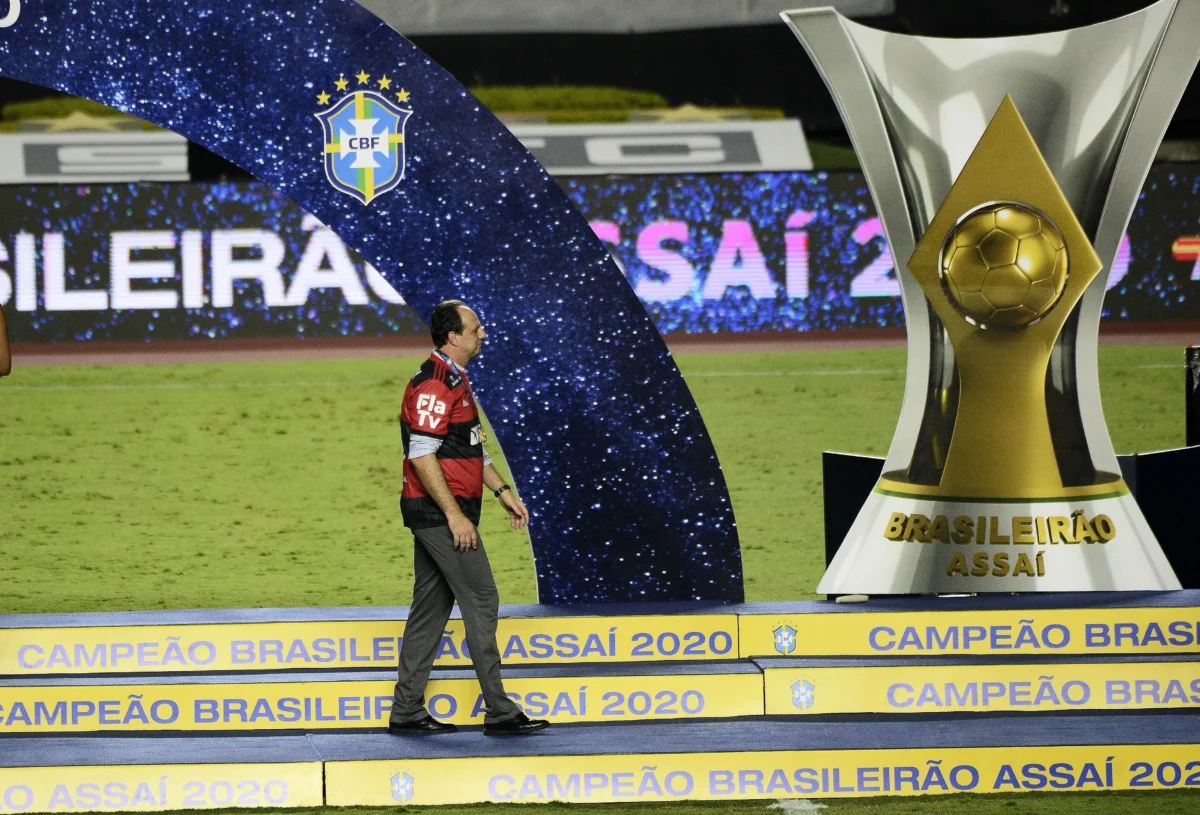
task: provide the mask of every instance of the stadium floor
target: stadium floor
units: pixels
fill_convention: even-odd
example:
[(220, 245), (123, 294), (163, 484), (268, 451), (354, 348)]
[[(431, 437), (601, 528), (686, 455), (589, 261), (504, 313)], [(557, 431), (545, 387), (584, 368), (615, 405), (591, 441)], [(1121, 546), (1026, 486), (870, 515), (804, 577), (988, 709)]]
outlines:
[[(424, 353), (428, 347), (427, 339), (420, 335), (405, 341), (300, 341), (288, 340), (256, 342), (214, 341), (197, 345), (168, 343), (88, 345), (84, 347), (20, 345), (14, 348), (15, 366), (94, 365), (119, 365), (271, 361), (409, 356)], [(1057, 813), (1156, 811), (1157, 815), (1198, 810), (1194, 791), (1158, 791), (1147, 793), (1077, 793), (1057, 798), (1040, 794), (994, 795), (968, 801), (956, 796), (944, 799), (832, 801), (828, 806), (831, 813), (969, 812), (974, 815), (996, 812), (1034, 812)], [(710, 352), (714, 353), (903, 348), (903, 332), (873, 332), (797, 338), (765, 337), (739, 337), (667, 338), (672, 351), (691, 353)], [(1104, 345), (1147, 345), (1178, 346), (1200, 343), (1200, 327), (1167, 332), (1109, 333), (1101, 338)], [(723, 802), (717, 804), (649, 805), (672, 815), (718, 809), (730, 812), (766, 812), (769, 804)], [(781, 807), (787, 812), (817, 812), (826, 805), (797, 800)], [(603, 815), (618, 815), (626, 806), (604, 805)], [(446, 815), (478, 807), (451, 807), (438, 810), (438, 815)], [(592, 808), (582, 805), (571, 805), (570, 813), (582, 815)], [(378, 808), (360, 810), (364, 812), (379, 812)], [(337, 810), (345, 815), (355, 810)]]

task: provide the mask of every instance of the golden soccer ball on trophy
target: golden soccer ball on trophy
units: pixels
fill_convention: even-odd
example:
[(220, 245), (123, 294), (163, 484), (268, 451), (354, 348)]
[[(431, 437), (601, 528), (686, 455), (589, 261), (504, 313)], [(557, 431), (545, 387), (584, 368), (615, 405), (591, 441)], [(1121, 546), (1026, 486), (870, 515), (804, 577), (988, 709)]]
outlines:
[(948, 235), (941, 254), (940, 273), (944, 288), (951, 302), (968, 321), (985, 329), (1021, 327), (1034, 322), (1052, 310), (1064, 291), (1068, 273), (1068, 258), (1063, 236), (1047, 216), (1025, 205), (1009, 202), (989, 204), (971, 211)]

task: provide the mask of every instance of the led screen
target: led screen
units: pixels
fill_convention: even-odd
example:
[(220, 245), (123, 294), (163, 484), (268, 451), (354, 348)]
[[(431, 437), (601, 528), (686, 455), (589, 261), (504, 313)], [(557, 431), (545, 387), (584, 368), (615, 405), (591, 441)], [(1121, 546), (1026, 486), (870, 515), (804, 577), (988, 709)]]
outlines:
[[(385, 279), (314, 218), (263, 183), (0, 187), (0, 294), (15, 341), (122, 340), (216, 338), (423, 335), (422, 323)], [(904, 326), (893, 263), (862, 176), (851, 173), (785, 173), (561, 178), (560, 183), (610, 250), (663, 333), (819, 331)], [(1144, 323), (1200, 320), (1200, 223), (1191, 205), (1200, 189), (1200, 169), (1165, 165), (1153, 168), (1111, 271), (1103, 318)]]

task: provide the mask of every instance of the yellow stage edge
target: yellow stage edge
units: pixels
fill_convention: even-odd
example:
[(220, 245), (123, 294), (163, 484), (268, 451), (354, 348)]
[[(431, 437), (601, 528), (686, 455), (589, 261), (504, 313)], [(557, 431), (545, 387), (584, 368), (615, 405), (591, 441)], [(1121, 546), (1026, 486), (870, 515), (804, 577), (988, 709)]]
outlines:
[[(538, 666), (623, 662), (701, 661), (774, 656), (883, 656), (916, 657), (946, 655), (1151, 655), (1200, 653), (1200, 607), (1034, 609), (889, 612), (871, 611), (869, 604), (853, 612), (711, 614), (670, 616), (501, 618), (497, 638), (505, 665)], [(171, 673), (395, 668), (404, 631), (404, 620), (379, 620), (31, 628), (6, 628), (0, 638), (0, 674), (7, 676), (96, 675), (111, 673)], [(461, 620), (451, 620), (437, 652), (436, 666), (444, 668), (471, 667)]]
[[(313, 681), (212, 684), (186, 683), (131, 685), (37, 685), (0, 687), (0, 736), (27, 733), (53, 733), (177, 731), (259, 731), (385, 728), (393, 699), (394, 680), (321, 681), (316, 676)], [(505, 678), (506, 691), (527, 714), (560, 723), (637, 721), (761, 716), (764, 712), (762, 674), (747, 673)], [(483, 725), (484, 703), (476, 678), (430, 680), (426, 696), (430, 712), (441, 719), (456, 724)]]
[[(291, 671), (307, 669), (364, 669), (396, 667), (405, 624), (403, 620), (193, 624), (141, 626), (30, 628), (5, 628), (0, 639), (0, 674), (8, 676), (251, 671)], [(503, 618), (499, 621), (498, 644), (505, 665), (559, 665), (577, 663), (689, 661), (733, 659), (739, 656), (737, 616), (732, 613), (670, 616)], [(435, 665), (442, 668), (471, 667), (462, 620), (451, 620), (439, 645)]]
[(868, 797), (998, 792), (1163, 789), (1200, 786), (1200, 745), (1010, 747), (995, 748), (907, 749), (517, 757), (326, 762), (326, 805), (335, 806), (433, 805), (490, 802), (590, 802)]
[(870, 667), (806, 668), (764, 668), (766, 711), (767, 715), (843, 714), (847, 713), (942, 714), (961, 712), (1027, 712), (1056, 713), (1075, 710), (1119, 710), (1184, 709), (1200, 707), (1200, 661), (1167, 661), (1159, 662), (1133, 662), (951, 665), (933, 664)]
[(0, 768), (0, 809), (7, 812), (120, 811), (159, 811), (200, 809), (321, 806), (324, 802), (322, 762), (300, 763), (92, 766)]
[(836, 613), (739, 615), (738, 622), (742, 657), (792, 656), (857, 656), (912, 657), (980, 655), (1013, 655), (1051, 657), (1058, 655), (1137, 655), (1194, 654), (1200, 651), (1200, 608), (1186, 607), (889, 612), (870, 612), (868, 603), (862, 611)]

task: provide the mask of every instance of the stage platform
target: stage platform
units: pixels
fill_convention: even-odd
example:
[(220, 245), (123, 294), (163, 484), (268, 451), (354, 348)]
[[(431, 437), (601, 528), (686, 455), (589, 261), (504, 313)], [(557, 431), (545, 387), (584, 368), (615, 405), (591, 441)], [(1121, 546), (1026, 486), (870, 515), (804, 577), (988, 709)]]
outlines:
[(394, 737), (376, 732), (247, 737), (137, 737), (0, 739), (0, 794), (11, 809), (38, 812), (77, 808), (154, 810), (235, 806), (386, 805), (558, 800), (581, 802), (847, 797), (995, 792), (1148, 789), (1195, 786), (1200, 760), (1200, 722), (1193, 714), (1035, 716), (852, 721), (836, 718), (791, 722), (763, 719), (716, 722), (559, 726), (527, 738), (487, 738), (476, 728), (436, 737)]
[(1200, 784), (1200, 592), (879, 599), (856, 605), (815, 602), (723, 606), (674, 604), (574, 608), (506, 607), (500, 634), (506, 689), (529, 715), (550, 718), (556, 726), (525, 740), (483, 737), (482, 703), (457, 619), (450, 624), (426, 698), (435, 714), (466, 727), (449, 736), (398, 738), (384, 732), (406, 609), (264, 609), (0, 617), (0, 805), (35, 812), (73, 808), (142, 809), (560, 800), (585, 801), (904, 795), (991, 791), (1168, 788)]
[[(877, 598), (857, 605), (822, 601), (728, 605), (677, 603), (550, 607), (531, 605), (502, 606), (498, 639), (505, 665), (726, 660), (768, 656), (849, 656), (1030, 653), (1089, 654), (1200, 653), (1200, 589), (1187, 591), (957, 597)], [(406, 607), (249, 609), (26, 615), (0, 615), (0, 676), (21, 676), (116, 673), (162, 673), (385, 668), (394, 667), (407, 613)], [(438, 667), (469, 667), (463, 628), (456, 609), (438, 654)]]

